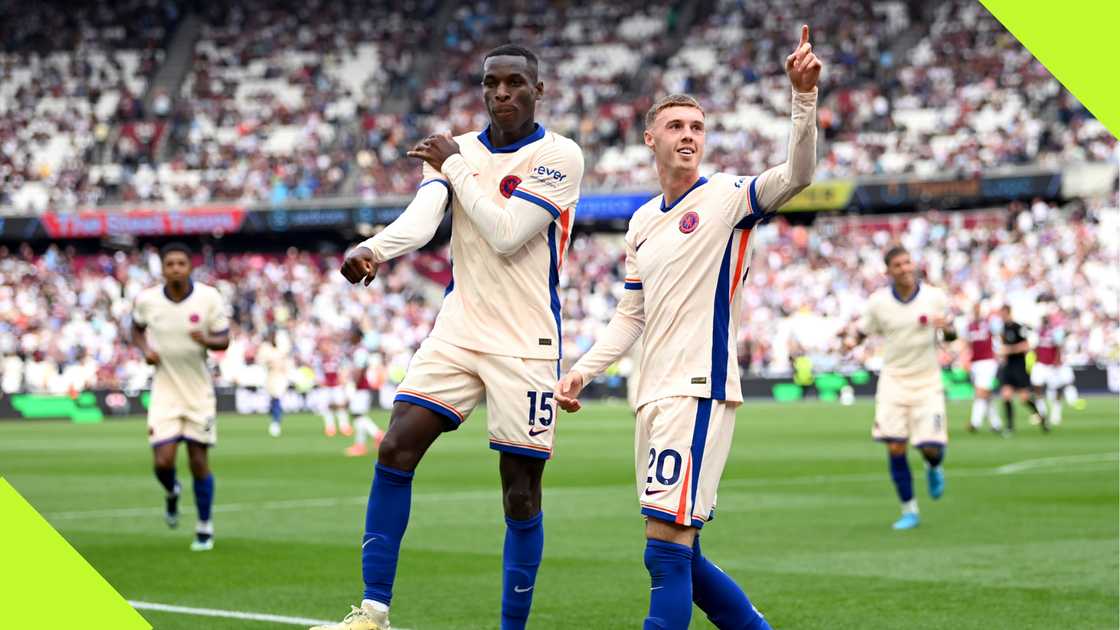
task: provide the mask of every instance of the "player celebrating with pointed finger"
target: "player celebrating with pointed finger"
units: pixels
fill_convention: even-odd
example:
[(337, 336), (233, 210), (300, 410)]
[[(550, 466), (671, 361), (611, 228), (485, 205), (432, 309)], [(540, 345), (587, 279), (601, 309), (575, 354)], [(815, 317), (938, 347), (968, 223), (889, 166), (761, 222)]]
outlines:
[(645, 563), (651, 577), (650, 605), (645, 630), (685, 630), (689, 624), (694, 601), (718, 628), (759, 629), (770, 628), (734, 580), (701, 554), (698, 532), (712, 517), (716, 491), (730, 448), (736, 409), (742, 400), (736, 345), (743, 282), (749, 267), (750, 230), (810, 183), (815, 165), (817, 81), (822, 67), (810, 44), (808, 26), (803, 26), (799, 46), (785, 61), (792, 88), (792, 128), (787, 162), (752, 178), (722, 173), (702, 178), (699, 172), (705, 145), (705, 115), (698, 101), (687, 95), (671, 95), (657, 101), (646, 115), (645, 143), (653, 152), (662, 194), (639, 208), (631, 218), (626, 238), (625, 294), (604, 333), (556, 387), (556, 400), (567, 411), (579, 410), (578, 394), (585, 384), (624, 354), (641, 334), (644, 344), (637, 401), (636, 470), (641, 513), (646, 517)]

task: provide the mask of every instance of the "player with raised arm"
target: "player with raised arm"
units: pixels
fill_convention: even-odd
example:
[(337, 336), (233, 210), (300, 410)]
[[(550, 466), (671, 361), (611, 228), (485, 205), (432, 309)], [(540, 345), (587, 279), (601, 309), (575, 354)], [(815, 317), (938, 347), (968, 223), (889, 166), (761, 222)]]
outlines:
[(970, 421), (966, 428), (971, 432), (976, 432), (982, 425), (986, 415), (992, 430), (998, 432), (1003, 429), (998, 410), (994, 404), (991, 396), (999, 367), (995, 357), (992, 324), (989, 317), (984, 316), (981, 303), (974, 303), (972, 317), (967, 326), (968, 365), (974, 389), (974, 397)]
[(226, 304), (216, 288), (191, 281), (191, 251), (184, 243), (170, 243), (161, 249), (163, 285), (146, 289), (137, 295), (132, 312), (132, 340), (155, 370), (148, 413), (148, 436), (153, 451), (155, 475), (166, 492), (166, 521), (171, 528), (177, 527), (180, 486), (176, 479), (175, 468), (178, 442), (186, 442), (198, 517), (192, 551), (205, 551), (214, 548), (211, 512), (214, 490), (214, 478), (209, 467), (208, 449), (216, 443), (216, 399), (206, 352), (225, 350), (229, 344), (229, 322)]
[(541, 483), (545, 461), (551, 456), (556, 425), (551, 395), (561, 356), (559, 273), (568, 241), (583, 172), (583, 156), (577, 144), (535, 122), (535, 105), (544, 93), (535, 54), (521, 46), (503, 45), (485, 54), (482, 65), (482, 94), (491, 123), (485, 130), (456, 136), (431, 135), (408, 154), (424, 161), (424, 178), (414, 200), (393, 224), (349, 252), (341, 271), (350, 282), (370, 284), (380, 263), (421, 247), (432, 238), (447, 207), (452, 209), (452, 279), (431, 333), (414, 356), (397, 391), (387, 433), (380, 444), (362, 543), (364, 599), (340, 624), (326, 627), (339, 630), (383, 630), (389, 627), (388, 612), (401, 541), (409, 516), (413, 472), (429, 447), (443, 432), (456, 429), (486, 396), (490, 448), (499, 451), (503, 503), (507, 525), (503, 557), (502, 630), (525, 628), (543, 547)]
[(556, 401), (568, 412), (578, 411), (581, 388), (623, 355), (641, 335), (643, 343), (637, 401), (635, 456), (639, 502), (646, 521), (645, 563), (651, 578), (650, 603), (644, 629), (683, 630), (689, 626), (694, 601), (718, 628), (765, 629), (769, 626), (734, 580), (701, 554), (699, 531), (712, 516), (717, 487), (730, 449), (736, 410), (742, 399), (736, 344), (743, 284), (749, 267), (750, 230), (810, 183), (815, 166), (817, 82), (822, 64), (811, 51), (808, 26), (803, 26), (799, 45), (784, 66), (792, 85), (792, 122), (787, 161), (753, 178), (719, 173), (705, 178), (699, 174), (705, 146), (705, 115), (699, 103), (690, 96), (676, 94), (659, 99), (646, 114), (645, 144), (652, 149), (662, 194), (640, 207), (631, 218), (626, 238), (625, 291), (609, 324), (593, 346), (556, 385)]
[(912, 529), (920, 524), (917, 501), (913, 494), (911, 473), (907, 459), (908, 444), (918, 448), (926, 461), (928, 490), (932, 499), (938, 499), (944, 494), (945, 482), (942, 464), (948, 440), (948, 427), (943, 382), (937, 356), (938, 332), (944, 341), (954, 341), (956, 334), (948, 317), (949, 305), (945, 292), (939, 288), (918, 282), (910, 255), (904, 247), (894, 246), (885, 253), (884, 261), (891, 284), (874, 292), (870, 297), (856, 337), (846, 339), (846, 345), (850, 350), (871, 335), (883, 336), (883, 364), (877, 384), (872, 438), (887, 445), (890, 474), (902, 506), (902, 516), (891, 526), (896, 530)]

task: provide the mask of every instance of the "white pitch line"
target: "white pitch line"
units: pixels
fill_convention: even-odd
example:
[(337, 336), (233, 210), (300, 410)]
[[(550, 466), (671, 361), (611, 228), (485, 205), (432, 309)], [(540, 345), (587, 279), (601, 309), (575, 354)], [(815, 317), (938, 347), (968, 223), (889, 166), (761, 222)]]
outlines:
[[(1084, 468), (1076, 470), (1054, 469), (1063, 464), (1083, 465), (1106, 463), (1120, 460), (1120, 452), (1106, 452), (1026, 460), (992, 468), (950, 468), (948, 474), (952, 478), (1016, 474), (1048, 468), (1050, 473), (1081, 472)], [(720, 486), (726, 488), (738, 488), (788, 486), (807, 484), (866, 482), (883, 480), (884, 475), (879, 473), (852, 473), (833, 475), (815, 475), (775, 478), (725, 479)], [(228, 513), (263, 510), (297, 509), (315, 507), (334, 507), (348, 505), (364, 505), (368, 496), (334, 497), (220, 504), (213, 507), (215, 513)], [(154, 507), (134, 507), (80, 511), (50, 512), (42, 514), (49, 521), (58, 521), (100, 518), (128, 518), (140, 516), (161, 516), (164, 510)], [(418, 493), (413, 496), (414, 503), (493, 498), (498, 496), (498, 489), (449, 492)], [(578, 494), (590, 491), (598, 491), (608, 487), (633, 487), (629, 484), (614, 486), (564, 487), (545, 490), (549, 495)]]
[(1011, 474), (1022, 471), (1039, 468), (1047, 468), (1070, 464), (1100, 463), (1116, 461), (1120, 461), (1120, 452), (1112, 452), (1110, 453), (1095, 453), (1079, 455), (1063, 456), (1026, 460), (1001, 466), (995, 469), (996, 474)]
[[(250, 612), (180, 606), (167, 604), (128, 600), (129, 604), (136, 610), (147, 610), (179, 614), (267, 622), (299, 626), (332, 625), (333, 621)], [(409, 630), (404, 627), (397, 630)]]
[(333, 621), (259, 613), (179, 606), (131, 600), (127, 602), (136, 610), (148, 610), (206, 617), (214, 617), (276, 623), (300, 626), (309, 626), (333, 624)]

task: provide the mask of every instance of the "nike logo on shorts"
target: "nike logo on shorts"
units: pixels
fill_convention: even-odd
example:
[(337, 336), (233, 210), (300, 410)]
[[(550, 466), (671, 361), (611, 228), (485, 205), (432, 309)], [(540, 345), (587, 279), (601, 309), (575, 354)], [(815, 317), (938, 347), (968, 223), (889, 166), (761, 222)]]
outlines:
[(667, 491), (665, 489), (654, 490), (646, 489), (644, 493), (647, 496), (649, 496), (660, 493)]
[(531, 437), (541, 434), (548, 431), (550, 429), (544, 428), (546, 429), (534, 430), (530, 430), (528, 434)]

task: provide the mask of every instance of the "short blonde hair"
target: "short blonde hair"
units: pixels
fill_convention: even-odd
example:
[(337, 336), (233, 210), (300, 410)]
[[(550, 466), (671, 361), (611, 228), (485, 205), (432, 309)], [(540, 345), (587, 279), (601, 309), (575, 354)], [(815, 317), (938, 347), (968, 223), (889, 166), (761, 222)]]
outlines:
[(698, 101), (690, 95), (677, 93), (679, 94), (670, 94), (659, 99), (655, 102), (647, 112), (645, 116), (645, 126), (647, 130), (652, 127), (659, 112), (666, 108), (679, 106), (688, 107), (694, 107), (704, 114), (704, 110)]

